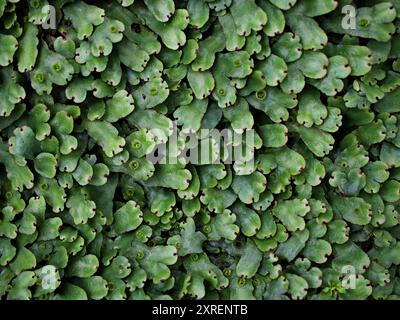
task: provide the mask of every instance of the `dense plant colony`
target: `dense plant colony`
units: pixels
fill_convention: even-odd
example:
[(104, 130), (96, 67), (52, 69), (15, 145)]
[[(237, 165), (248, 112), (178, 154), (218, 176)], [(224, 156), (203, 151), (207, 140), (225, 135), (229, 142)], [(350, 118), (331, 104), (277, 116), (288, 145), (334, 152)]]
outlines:
[[(28, 0), (0, 0), (0, 211), (0, 297), (4, 299), (366, 299), (400, 299), (400, 227), (399, 223), (400, 175), (400, 39), (399, 33), (400, 1), (362, 0), (122, 0), (116, 1)], [(178, 124), (178, 131), (200, 133), (201, 129), (228, 129), (232, 134), (255, 130), (253, 142), (242, 145), (254, 158), (254, 167), (245, 162), (197, 164), (186, 162), (155, 164), (146, 157), (159, 142), (166, 142), (172, 134), (173, 121)], [(355, 7), (354, 26), (348, 29), (342, 9), (346, 4)], [(180, 136), (177, 148), (168, 150), (175, 156), (188, 142)]]

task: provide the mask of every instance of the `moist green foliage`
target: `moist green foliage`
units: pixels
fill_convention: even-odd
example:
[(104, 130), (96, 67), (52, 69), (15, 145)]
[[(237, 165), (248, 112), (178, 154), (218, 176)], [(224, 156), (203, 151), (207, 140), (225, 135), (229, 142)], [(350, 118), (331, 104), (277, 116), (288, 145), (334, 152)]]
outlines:
[[(47, 0), (1, 0), (0, 5), (0, 299), (338, 299), (400, 299), (400, 102), (400, 72), (399, 1), (313, 0), (170, 0), (51, 1), (55, 10), (48, 10)], [(194, 146), (182, 133), (198, 136), (204, 149), (219, 144), (217, 140), (203, 138), (201, 129), (225, 129), (231, 137), (254, 129), (254, 141), (241, 141), (250, 156), (241, 162), (227, 163), (224, 152), (214, 152), (217, 162), (204, 164), (187, 161), (154, 163), (148, 159), (158, 144), (176, 140), (176, 147), (167, 150), (175, 161), (181, 151)], [(353, 28), (344, 28), (342, 7), (350, 4), (357, 10)], [(47, 13), (55, 13), (55, 29), (50, 28)]]

